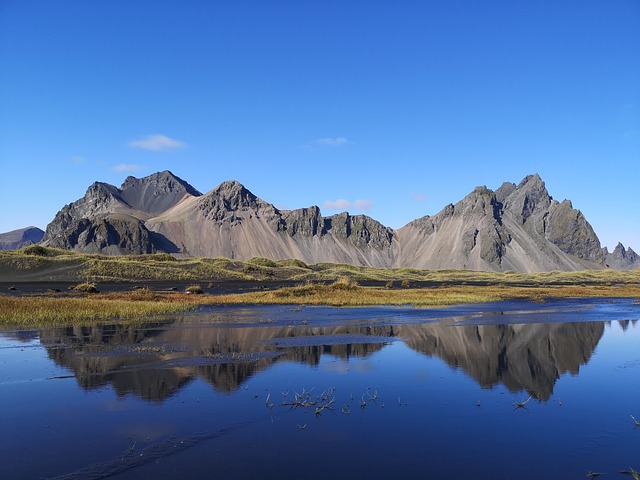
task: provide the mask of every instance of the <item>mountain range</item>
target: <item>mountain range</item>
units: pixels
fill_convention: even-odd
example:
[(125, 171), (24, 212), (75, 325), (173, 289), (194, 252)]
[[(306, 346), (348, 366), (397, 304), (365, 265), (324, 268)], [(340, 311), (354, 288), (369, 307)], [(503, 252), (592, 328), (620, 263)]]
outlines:
[(523, 272), (612, 268), (625, 269), (640, 266), (638, 255), (619, 244), (612, 253), (601, 247), (599, 239), (582, 213), (574, 208), (569, 200), (558, 202), (550, 196), (541, 178), (536, 174), (525, 177), (519, 184), (505, 183), (495, 191), (480, 186), (457, 203), (447, 205), (436, 215), (420, 217), (396, 231), (365, 215), (351, 215), (347, 212), (325, 217), (317, 206), (292, 210), (282, 210), (254, 195), (237, 181), (225, 181), (204, 195), (172, 172), (164, 171), (143, 178), (127, 177), (120, 188), (98, 181), (89, 187), (84, 197), (63, 207), (47, 227), (41, 245), (83, 252), (120, 255), (165, 252), (179, 256), (282, 259), (293, 258), (309, 263), (330, 262), (379, 267), (399, 267), (429, 269), (466, 269), (484, 271), (513, 270)]

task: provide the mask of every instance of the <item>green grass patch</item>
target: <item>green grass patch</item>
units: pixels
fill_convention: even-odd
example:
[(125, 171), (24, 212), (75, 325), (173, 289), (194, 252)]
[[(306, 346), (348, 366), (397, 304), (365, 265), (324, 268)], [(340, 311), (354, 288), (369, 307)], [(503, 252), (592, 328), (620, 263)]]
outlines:
[(279, 266), (275, 261), (266, 258), (260, 257), (254, 257), (245, 262), (247, 263), (245, 264), (258, 266), (275, 268)]

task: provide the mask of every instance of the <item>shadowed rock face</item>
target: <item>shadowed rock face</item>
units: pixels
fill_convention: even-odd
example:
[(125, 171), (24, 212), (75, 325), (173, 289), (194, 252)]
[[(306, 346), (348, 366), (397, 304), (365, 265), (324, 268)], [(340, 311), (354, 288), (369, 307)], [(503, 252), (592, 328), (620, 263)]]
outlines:
[(48, 329), (40, 331), (40, 339), (55, 362), (72, 370), (81, 386), (90, 389), (112, 384), (118, 394), (134, 393), (148, 400), (160, 401), (172, 395), (195, 378), (202, 378), (219, 391), (228, 392), (238, 389), (247, 379), (280, 361), (292, 361), (313, 366), (318, 364), (322, 355), (328, 354), (346, 360), (352, 357), (364, 357), (379, 351), (389, 342), (399, 338), (411, 348), (425, 355), (438, 357), (453, 367), (462, 369), (483, 387), (492, 387), (501, 384), (513, 392), (524, 390), (542, 400), (550, 399), (557, 380), (565, 373), (577, 374), (580, 366), (587, 363), (604, 332), (604, 323), (598, 322), (468, 326), (437, 324), (378, 326), (293, 327), (289, 326), (262, 327), (206, 326), (202, 328), (177, 321), (142, 327), (122, 325)]
[(66, 236), (57, 237), (55, 241), (51, 241), (48, 245), (60, 248), (72, 249), (88, 253), (125, 254), (147, 254), (159, 251), (152, 239), (152, 235), (140, 220), (133, 217), (118, 214), (114, 215), (97, 216), (90, 219), (82, 219), (65, 230)]
[(121, 198), (133, 209), (153, 215), (159, 214), (174, 206), (186, 195), (197, 197), (201, 195), (201, 193), (184, 181), (168, 171), (164, 171), (141, 179), (136, 178), (132, 176), (127, 177), (120, 190)]
[(597, 237), (583, 215), (566, 200), (560, 203), (552, 199), (539, 175), (528, 176), (519, 184), (505, 183), (496, 192), (480, 186), (458, 203), (449, 205), (436, 215), (422, 217), (395, 231), (364, 215), (352, 216), (346, 212), (324, 218), (317, 206), (287, 211), (282, 211), (254, 195), (237, 181), (226, 181), (204, 195), (168, 171), (140, 179), (128, 177), (120, 188), (102, 183), (93, 184), (82, 199), (64, 207), (47, 228), (42, 244), (86, 252), (98, 252), (115, 254), (165, 252), (204, 257), (224, 257), (244, 260), (258, 256), (276, 260), (294, 258), (310, 263), (328, 262), (385, 267), (440, 269), (454, 268), (487, 271), (514, 270), (523, 272), (604, 268), (604, 255)]
[(0, 234), (0, 250), (5, 250), (18, 249), (30, 245), (38, 243), (43, 239), (44, 231), (36, 227), (28, 227), (16, 230)]
[(603, 260), (600, 243), (593, 230), (580, 211), (573, 209), (571, 202), (567, 200), (559, 203), (549, 195), (543, 182), (538, 175), (527, 176), (503, 201), (503, 208), (507, 215), (521, 222), (525, 230), (546, 240), (559, 248), (562, 252), (580, 259), (601, 264)]

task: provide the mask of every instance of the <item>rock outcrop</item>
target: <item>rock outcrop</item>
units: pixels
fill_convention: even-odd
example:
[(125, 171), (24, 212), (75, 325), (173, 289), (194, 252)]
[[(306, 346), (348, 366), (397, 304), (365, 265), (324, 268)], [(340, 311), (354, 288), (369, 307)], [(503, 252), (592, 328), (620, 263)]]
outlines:
[(40, 228), (31, 226), (28, 227), (4, 233), (0, 233), (0, 250), (9, 250), (18, 249), (30, 245), (38, 243), (42, 240), (44, 233)]
[(108, 214), (96, 216), (90, 219), (84, 218), (72, 223), (65, 231), (63, 235), (48, 243), (51, 246), (89, 253), (120, 254), (139, 254), (156, 253), (164, 250), (158, 246), (154, 240), (154, 234), (147, 229), (142, 221), (134, 217), (122, 214)]
[(559, 202), (552, 199), (539, 175), (528, 176), (518, 184), (506, 183), (495, 191), (480, 186), (458, 203), (449, 205), (436, 215), (422, 217), (395, 231), (364, 215), (351, 215), (346, 212), (324, 218), (317, 206), (292, 210), (281, 210), (256, 196), (236, 181), (226, 181), (204, 195), (170, 172), (166, 171), (139, 179), (128, 177), (120, 188), (103, 183), (93, 184), (82, 199), (64, 207), (47, 228), (42, 244), (86, 252), (98, 252), (114, 254), (165, 252), (188, 256), (240, 258), (265, 257), (275, 260), (293, 258), (310, 263), (331, 262), (380, 267), (405, 267), (435, 269), (465, 269), (491, 271), (514, 270), (524, 272), (594, 268), (605, 268), (605, 255), (595, 233), (580, 211), (574, 209), (570, 201)]

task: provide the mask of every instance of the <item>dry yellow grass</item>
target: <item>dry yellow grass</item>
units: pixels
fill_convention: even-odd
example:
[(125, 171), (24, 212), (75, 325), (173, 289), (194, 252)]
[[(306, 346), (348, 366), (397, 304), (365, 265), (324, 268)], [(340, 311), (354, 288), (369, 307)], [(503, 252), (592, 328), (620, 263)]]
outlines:
[(334, 285), (307, 285), (270, 291), (216, 296), (209, 296), (205, 303), (234, 304), (300, 304), (346, 306), (389, 305), (440, 306), (469, 303), (480, 303), (516, 299), (534, 301), (543, 301), (547, 298), (603, 298), (608, 297), (631, 298), (640, 298), (640, 287), (596, 287), (590, 286), (524, 287), (494, 286), (460, 286), (416, 289), (392, 289), (377, 287), (338, 286)]
[(139, 319), (152, 316), (185, 311), (196, 307), (194, 302), (145, 300), (109, 298), (79, 297), (18, 297), (0, 296), (0, 325), (7, 326), (21, 326), (64, 325), (77, 323), (90, 324), (111, 321)]
[(147, 289), (99, 294), (57, 293), (59, 294), (21, 297), (0, 296), (0, 326), (32, 326), (121, 321), (186, 311), (202, 305), (230, 305), (301, 304), (343, 306), (353, 307), (375, 305), (409, 305), (419, 307), (433, 307), (457, 304), (490, 302), (515, 299), (534, 301), (543, 301), (548, 298), (602, 298), (607, 297), (630, 298), (640, 299), (640, 287), (636, 285), (606, 286), (596, 285), (542, 286), (528, 286), (524, 287), (499, 285), (489, 286), (444, 286), (433, 288), (402, 288), (366, 287), (358, 286), (352, 279), (340, 279), (331, 285), (309, 284), (269, 291), (222, 295), (193, 295), (175, 292), (155, 292)]

